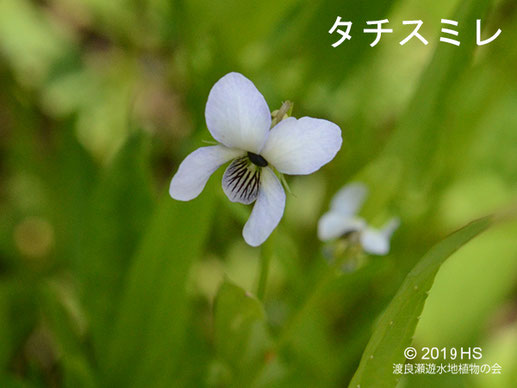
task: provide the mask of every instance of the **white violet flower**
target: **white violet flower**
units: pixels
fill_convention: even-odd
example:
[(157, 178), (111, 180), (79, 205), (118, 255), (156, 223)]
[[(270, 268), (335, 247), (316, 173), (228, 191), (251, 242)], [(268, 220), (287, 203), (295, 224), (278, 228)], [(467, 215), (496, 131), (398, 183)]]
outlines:
[(400, 223), (399, 218), (393, 218), (386, 222), (384, 226), (378, 229), (368, 225), (365, 220), (357, 216), (357, 213), (364, 202), (368, 193), (368, 189), (364, 184), (358, 183), (350, 183), (339, 190), (333, 198), (330, 205), (330, 210), (321, 217), (318, 224), (318, 237), (323, 241), (332, 240), (354, 232), (358, 233), (360, 244), (366, 252), (376, 255), (385, 255), (389, 252), (391, 236), (398, 227)]
[(170, 194), (172, 198), (183, 201), (192, 200), (200, 194), (209, 178), (221, 165), (231, 161), (223, 175), (222, 184), (223, 189), (230, 201), (248, 204), (255, 202), (252, 212), (243, 229), (243, 237), (250, 246), (257, 246), (263, 243), (277, 226), (283, 214), (285, 205), (285, 192), (273, 169), (282, 174), (295, 175), (305, 175), (313, 173), (332, 160), (342, 145), (341, 129), (335, 124), (326, 120), (307, 117), (297, 119), (290, 117), (282, 120), (271, 128), (272, 120), (269, 108), (264, 98), (251, 81), (239, 73), (229, 73), (216, 82), (209, 94), (205, 112), (207, 126), (213, 138), (220, 144), (199, 148), (187, 156), (172, 179), (170, 187)]

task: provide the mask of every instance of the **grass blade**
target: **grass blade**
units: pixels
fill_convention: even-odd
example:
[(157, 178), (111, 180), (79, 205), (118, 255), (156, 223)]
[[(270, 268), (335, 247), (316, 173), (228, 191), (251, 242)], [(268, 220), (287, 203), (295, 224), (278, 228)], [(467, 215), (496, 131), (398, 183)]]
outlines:
[(200, 254), (209, 230), (215, 196), (212, 182), (196, 200), (186, 203), (173, 200), (167, 194), (161, 199), (142, 244), (136, 256), (126, 282), (119, 316), (115, 324), (107, 362), (103, 363), (108, 386), (148, 386), (149, 381), (154, 381), (155, 386), (170, 386), (175, 364), (184, 338), (188, 303), (185, 285), (190, 267)]
[(407, 276), (402, 285), (377, 324), (363, 355), (359, 366), (351, 382), (349, 387), (394, 387), (397, 383), (397, 375), (393, 375), (393, 363), (404, 363), (403, 350), (410, 345), (419, 317), (423, 309), (428, 292), (441, 265), (458, 249), (492, 225), (492, 217), (485, 217), (469, 224), (435, 245), (418, 263)]

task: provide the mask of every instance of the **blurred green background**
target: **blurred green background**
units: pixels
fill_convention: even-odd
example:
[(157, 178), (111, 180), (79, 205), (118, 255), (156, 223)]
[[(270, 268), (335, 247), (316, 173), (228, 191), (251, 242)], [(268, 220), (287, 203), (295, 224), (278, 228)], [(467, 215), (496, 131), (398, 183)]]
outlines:
[[(343, 387), (351, 380), (375, 324), (411, 268), (433, 244), (476, 217), (505, 209), (517, 195), (517, 2), (513, 0), (340, 0), (288, 1), (197, 0), (0, 0), (0, 387), (251, 387)], [(220, 186), (221, 170), (213, 177), (200, 197), (188, 203), (174, 202), (167, 193), (170, 180), (184, 156), (211, 138), (204, 123), (204, 108), (211, 85), (228, 71), (240, 71), (254, 82), (274, 110), (287, 98), (295, 103), (293, 115), (327, 118), (342, 127), (344, 145), (334, 161), (312, 176), (288, 178), (291, 188), (283, 221), (262, 249), (246, 246), (240, 233), (251, 208), (228, 202)], [(483, 347), (483, 363), (502, 365), (502, 374), (485, 376), (455, 375), (402, 378), (399, 387), (515, 387), (517, 375), (517, 222), (497, 226), (471, 242), (442, 265), (414, 335), (413, 346)], [(403, 220), (387, 257), (370, 257), (361, 268), (334, 278), (318, 289), (327, 267), (315, 227), (333, 194), (351, 179), (368, 183), (371, 194), (362, 214), (376, 226), (395, 214)], [(385, 34), (377, 47), (370, 47), (373, 36), (361, 33), (367, 21), (389, 18), (394, 34)], [(338, 16), (353, 22), (352, 40), (334, 49), (330, 45), (340, 37), (327, 34)], [(459, 48), (439, 42), (442, 17), (459, 21)], [(261, 255), (272, 257), (264, 304), (255, 297)], [(427, 47), (415, 39), (400, 47), (399, 42), (413, 30), (401, 21), (423, 19), (422, 33), (430, 43)], [(482, 19), (484, 38), (501, 28), (503, 33), (491, 44), (476, 48), (475, 19)]]

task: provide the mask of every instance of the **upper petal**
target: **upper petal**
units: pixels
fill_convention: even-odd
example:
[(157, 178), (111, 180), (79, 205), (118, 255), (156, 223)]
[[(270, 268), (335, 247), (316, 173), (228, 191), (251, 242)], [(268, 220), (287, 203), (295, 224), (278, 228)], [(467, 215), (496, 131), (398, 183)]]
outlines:
[(342, 188), (336, 193), (331, 201), (330, 208), (335, 211), (341, 214), (346, 216), (355, 215), (364, 202), (366, 198), (368, 191), (367, 186), (361, 183), (355, 182), (346, 185)]
[(260, 186), (258, 196), (250, 217), (244, 227), (243, 232), (243, 236), (246, 242), (252, 246), (257, 246), (263, 243), (269, 236), (276, 227), (282, 217), (284, 210), (286, 197), (283, 187), (278, 179), (270, 168), (266, 167), (261, 170)]
[(214, 138), (226, 146), (257, 153), (263, 146), (271, 125), (271, 114), (265, 99), (252, 82), (241, 74), (232, 72), (222, 77), (212, 88), (209, 94), (205, 112), (207, 127)]
[(198, 196), (205, 186), (208, 179), (216, 169), (226, 162), (243, 154), (243, 151), (228, 148), (220, 145), (204, 147), (199, 148), (187, 156), (180, 165), (171, 182), (169, 192), (172, 198), (179, 200), (186, 201), (190, 200)]
[(332, 211), (331, 211), (324, 214), (318, 221), (318, 236), (320, 240), (325, 241), (337, 238), (349, 232), (358, 231), (363, 230), (366, 225), (365, 221), (363, 219), (356, 217), (348, 217)]
[(265, 145), (260, 154), (279, 171), (282, 173), (293, 175), (305, 175), (314, 172), (333, 159), (340, 148), (342, 143), (341, 132), (340, 128), (335, 124), (327, 120), (304, 117), (297, 119), (291, 117), (283, 120), (273, 128), (270, 132)]

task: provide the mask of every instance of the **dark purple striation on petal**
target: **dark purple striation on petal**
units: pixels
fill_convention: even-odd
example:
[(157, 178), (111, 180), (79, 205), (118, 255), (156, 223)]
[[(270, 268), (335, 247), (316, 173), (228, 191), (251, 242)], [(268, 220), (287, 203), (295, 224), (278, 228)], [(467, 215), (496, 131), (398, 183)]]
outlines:
[(249, 157), (242, 157), (233, 161), (227, 169), (223, 177), (223, 187), (228, 197), (234, 202), (238, 202), (246, 204), (252, 203), (256, 199), (260, 185), (260, 177), (261, 169), (251, 163)]

